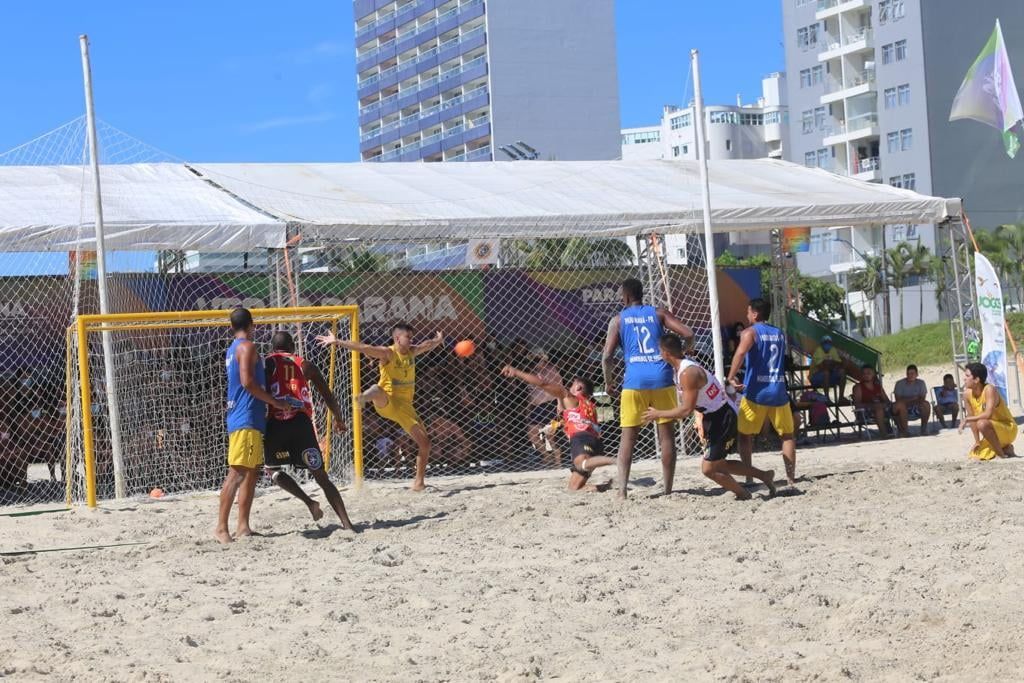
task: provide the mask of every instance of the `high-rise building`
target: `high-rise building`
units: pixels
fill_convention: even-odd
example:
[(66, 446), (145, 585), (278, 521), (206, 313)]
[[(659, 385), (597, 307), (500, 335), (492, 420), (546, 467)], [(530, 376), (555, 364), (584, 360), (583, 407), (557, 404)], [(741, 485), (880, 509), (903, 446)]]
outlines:
[(576, 160), (615, 159), (619, 154), (619, 109), (613, 0), (354, 0), (356, 60), (361, 159), (365, 161), (461, 161), (506, 159), (501, 147), (523, 142), (541, 159)]
[[(955, 0), (782, 0), (786, 67), (789, 78), (790, 133), (786, 159), (871, 182), (885, 183), (933, 195), (965, 198), (965, 207), (977, 227), (1024, 220), (1024, 159), (1008, 160), (998, 131), (970, 121), (948, 121), (952, 101), (964, 77), (1000, 18), (1013, 66), (1024, 75), (1024, 17), (1021, 0), (988, 0), (974, 4)], [(936, 226), (893, 225), (870, 228), (813, 229), (808, 253), (798, 254), (798, 266), (804, 274), (838, 278), (863, 263), (863, 259), (903, 242), (935, 249)], [(918, 324), (918, 287), (905, 292), (906, 324)], [(938, 315), (935, 295), (924, 293), (925, 321)], [(893, 298), (892, 326), (896, 329), (899, 318)]]
[[(788, 123), (786, 76), (782, 73), (771, 73), (762, 80), (762, 95), (755, 103), (745, 104), (738, 100), (735, 105), (705, 105), (707, 147), (710, 160), (731, 159), (782, 158), (789, 132)], [(672, 159), (697, 160), (696, 132), (694, 124), (695, 108), (692, 104), (686, 108), (666, 104), (658, 125), (622, 129), (621, 134), (621, 155), (623, 160)], [(716, 254), (727, 249), (737, 257), (769, 252), (771, 238), (767, 232), (747, 232), (715, 235)], [(682, 235), (666, 235), (665, 246), (668, 263), (688, 264), (695, 253), (697, 259), (704, 259), (699, 242)]]

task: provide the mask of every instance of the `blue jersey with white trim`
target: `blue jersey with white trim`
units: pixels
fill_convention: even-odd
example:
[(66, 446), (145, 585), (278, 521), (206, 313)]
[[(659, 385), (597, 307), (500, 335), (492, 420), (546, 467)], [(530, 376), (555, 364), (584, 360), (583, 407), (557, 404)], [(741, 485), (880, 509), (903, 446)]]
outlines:
[(787, 344), (785, 335), (780, 329), (762, 322), (758, 322), (753, 325), (755, 339), (753, 345), (746, 355), (744, 385), (744, 397), (760, 405), (769, 406), (781, 406), (790, 402), (787, 390), (784, 364), (787, 351)]
[[(227, 350), (225, 360), (227, 379), (227, 404), (226, 425), (229, 433), (245, 428), (254, 429), (264, 432), (266, 428), (266, 418), (267, 406), (247, 391), (241, 383), (239, 363), (236, 354), (237, 347), (246, 340), (237, 337)], [(266, 385), (264, 364), (258, 358), (253, 370), (256, 381), (261, 387)]]
[(662, 327), (655, 307), (647, 305), (636, 305), (624, 309), (620, 314), (619, 336), (624, 358), (625, 372), (623, 385), (624, 389), (641, 390), (659, 389), (673, 386), (673, 375), (671, 367), (660, 357), (659, 342), (662, 335)]

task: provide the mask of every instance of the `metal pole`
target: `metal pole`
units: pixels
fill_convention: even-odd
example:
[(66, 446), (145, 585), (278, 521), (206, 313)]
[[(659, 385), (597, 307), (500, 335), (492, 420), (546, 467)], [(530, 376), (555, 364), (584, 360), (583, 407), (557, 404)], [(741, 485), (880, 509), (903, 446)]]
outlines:
[(725, 379), (723, 351), (713, 238), (708, 167), (708, 152), (705, 131), (704, 108), (701, 86), (698, 49), (691, 51), (691, 62), (693, 74), (695, 101), (696, 146), (699, 157), (699, 165), (702, 188), (703, 214), (705, 249), (705, 265), (709, 295), (715, 374), (720, 381)]
[(852, 336), (851, 314), (850, 307), (849, 274), (849, 269), (843, 275), (844, 288), (845, 294), (845, 311), (846, 333), (848, 336)]
[[(95, 196), (95, 227), (97, 280), (100, 314), (105, 315), (110, 313), (107, 285), (107, 273), (105, 259), (104, 227), (97, 137), (95, 121), (88, 37), (83, 34), (80, 39), (85, 96), (88, 137)], [(113, 361), (113, 341), (110, 331), (103, 331), (101, 335), (104, 361), (105, 388), (109, 423), (116, 498), (124, 498), (126, 494), (120, 427), (120, 418)]]
[(885, 334), (892, 334), (891, 318), (890, 295), (887, 272), (888, 270), (888, 261), (886, 237), (886, 225), (881, 225), (881, 244), (882, 258), (881, 279), (884, 292), (883, 309)]

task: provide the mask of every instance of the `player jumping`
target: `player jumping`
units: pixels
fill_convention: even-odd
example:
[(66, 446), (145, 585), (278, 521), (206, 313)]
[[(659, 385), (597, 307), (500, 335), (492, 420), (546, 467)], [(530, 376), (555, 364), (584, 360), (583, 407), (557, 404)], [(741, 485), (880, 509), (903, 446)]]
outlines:
[(271, 408), (265, 437), (266, 469), (274, 483), (305, 503), (315, 521), (324, 517), (321, 508), (281, 467), (286, 464), (299, 469), (308, 469), (340, 520), (343, 528), (356, 531), (349, 519), (339, 491), (331, 481), (324, 467), (324, 461), (312, 422), (313, 407), (308, 384), (312, 385), (320, 395), (333, 417), (333, 428), (339, 432), (345, 431), (345, 423), (340, 406), (318, 368), (309, 361), (294, 354), (295, 347), (292, 335), (284, 331), (277, 331), (271, 339), (273, 352), (264, 359), (269, 391), (275, 398), (294, 405), (286, 410)]
[(734, 479), (734, 475), (757, 478), (767, 486), (770, 495), (775, 495), (774, 470), (763, 471), (739, 462), (726, 460), (735, 445), (737, 434), (737, 412), (724, 387), (718, 379), (698, 364), (685, 358), (682, 343), (677, 335), (668, 334), (661, 337), (659, 344), (662, 357), (673, 369), (680, 401), (679, 405), (673, 409), (663, 410), (648, 408), (643, 417), (645, 424), (661, 418), (683, 419), (696, 412), (702, 414), (703, 436), (706, 446), (701, 466), (704, 475), (735, 495), (737, 499), (746, 500), (751, 499), (751, 494)]
[(234, 340), (226, 351), (227, 401), (226, 425), (229, 436), (228, 464), (229, 468), (220, 492), (218, 522), (214, 536), (222, 543), (230, 543), (233, 539), (228, 530), (229, 515), (237, 493), (238, 501), (238, 516), (236, 537), (251, 536), (250, 515), (255, 489), (264, 459), (263, 436), (266, 424), (266, 404), (278, 409), (290, 409), (289, 404), (274, 398), (265, 388), (264, 366), (254, 345), (249, 339), (254, 326), (251, 314), (246, 308), (237, 308), (230, 313), (231, 328), (234, 333)]
[(593, 400), (593, 383), (581, 377), (573, 378), (568, 389), (560, 383), (548, 383), (537, 375), (524, 372), (507, 365), (500, 371), (503, 376), (517, 379), (541, 389), (558, 400), (565, 433), (569, 439), (571, 456), (568, 489), (572, 491), (606, 491), (611, 484), (588, 485), (589, 476), (599, 467), (616, 464), (614, 458), (604, 456), (599, 426), (597, 422), (596, 406)]
[(443, 336), (439, 331), (434, 338), (419, 344), (412, 344), (412, 326), (406, 323), (397, 323), (392, 330), (393, 345), (387, 347), (370, 345), (336, 338), (332, 335), (318, 336), (317, 340), (324, 346), (334, 345), (363, 354), (379, 361), (380, 377), (379, 382), (361, 394), (357, 399), (361, 407), (371, 401), (379, 415), (398, 424), (417, 444), (416, 470), (411, 490), (422, 492), (425, 488), (425, 470), (429, 459), (431, 446), (428, 435), (413, 406), (416, 357), (434, 349), (443, 343)]

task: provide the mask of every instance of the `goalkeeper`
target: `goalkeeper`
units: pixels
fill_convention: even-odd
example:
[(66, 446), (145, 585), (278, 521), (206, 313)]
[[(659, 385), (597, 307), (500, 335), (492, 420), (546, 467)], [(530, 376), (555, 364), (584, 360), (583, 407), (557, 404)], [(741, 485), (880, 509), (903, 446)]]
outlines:
[(265, 371), (269, 392), (275, 398), (291, 404), (287, 410), (271, 407), (265, 438), (265, 469), (274, 483), (305, 503), (315, 521), (320, 520), (324, 514), (319, 504), (310, 497), (291, 476), (281, 469), (286, 464), (299, 469), (307, 469), (320, 487), (346, 530), (356, 531), (349, 519), (340, 493), (328, 476), (312, 422), (313, 407), (308, 384), (315, 388), (332, 414), (334, 430), (340, 432), (345, 429), (344, 418), (338, 403), (318, 368), (310, 362), (294, 354), (295, 344), (289, 332), (279, 331), (272, 336), (272, 353), (265, 358)]

